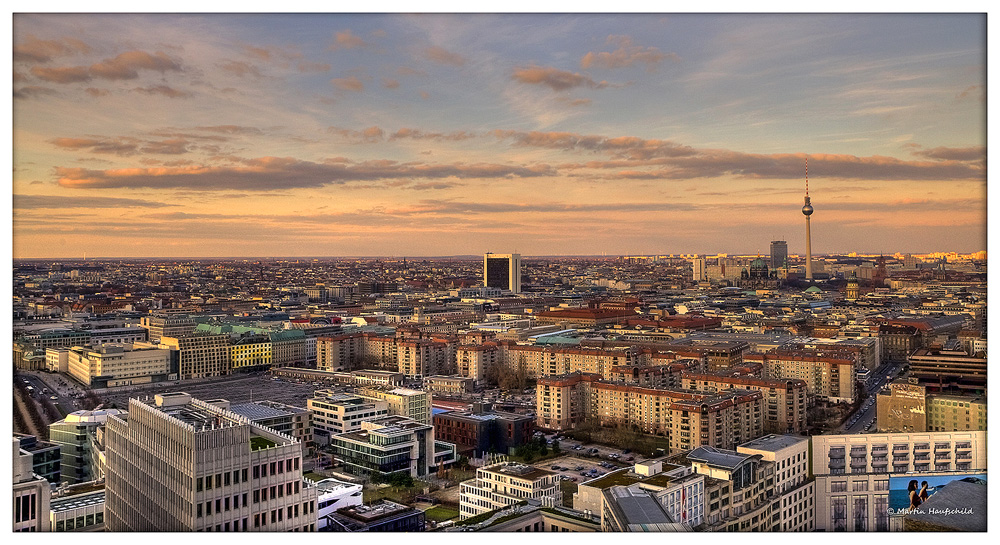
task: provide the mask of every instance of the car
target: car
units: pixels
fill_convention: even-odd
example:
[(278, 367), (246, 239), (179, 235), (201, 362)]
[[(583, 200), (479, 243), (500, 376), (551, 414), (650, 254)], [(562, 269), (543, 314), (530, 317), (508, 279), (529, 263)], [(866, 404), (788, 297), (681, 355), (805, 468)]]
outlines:
[(577, 482), (577, 477), (572, 477), (569, 479), (573, 482)]
[(626, 458), (626, 461), (630, 462), (635, 460), (633, 456), (630, 456)]
[(627, 448), (622, 451), (622, 454), (628, 454), (632, 451), (631, 450)]
[(584, 471), (582, 471), (578, 474), (581, 476), (586, 477), (588, 476), (588, 472)]
[(584, 469), (584, 466), (577, 466), (575, 469), (576, 471), (580, 471)]
[(599, 452), (597, 448), (592, 448), (588, 451), (591, 453), (597, 453)]
[(550, 469), (555, 470), (559, 470), (560, 468), (559, 466), (555, 465), (554, 465), (550, 467), (552, 468)]
[(50, 400), (51, 400), (55, 401), (59, 399), (58, 396), (54, 395), (52, 395), (51, 397), (50, 395)]

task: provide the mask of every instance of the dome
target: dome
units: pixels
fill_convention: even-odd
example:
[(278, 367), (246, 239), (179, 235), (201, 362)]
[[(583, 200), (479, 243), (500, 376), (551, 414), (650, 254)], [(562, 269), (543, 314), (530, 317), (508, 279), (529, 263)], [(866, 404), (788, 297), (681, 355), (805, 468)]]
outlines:
[(812, 214), (814, 210), (812, 206), (808, 204), (804, 205), (802, 209), (802, 213), (807, 216), (813, 215)]
[(803, 291), (806, 293), (822, 293), (822, 289), (816, 286), (812, 286)]

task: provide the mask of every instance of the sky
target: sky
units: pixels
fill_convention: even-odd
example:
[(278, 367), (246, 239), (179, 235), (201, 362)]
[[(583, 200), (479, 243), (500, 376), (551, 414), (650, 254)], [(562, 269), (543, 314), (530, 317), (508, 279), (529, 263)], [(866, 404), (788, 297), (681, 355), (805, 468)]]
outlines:
[(525, 256), (711, 253), (767, 254), (770, 240), (787, 240), (791, 254), (805, 253), (803, 202), (808, 166), (813, 252), (974, 252), (986, 249), (986, 16), (973, 14), (622, 14), (618, 15), (288, 14), (17, 14), (13, 16), (13, 257), (140, 257), (425, 256), (518, 252)]

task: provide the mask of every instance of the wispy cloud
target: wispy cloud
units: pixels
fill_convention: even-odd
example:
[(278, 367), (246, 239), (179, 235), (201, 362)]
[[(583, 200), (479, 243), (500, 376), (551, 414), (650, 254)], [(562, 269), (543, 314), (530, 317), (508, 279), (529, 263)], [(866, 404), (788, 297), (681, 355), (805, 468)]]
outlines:
[(515, 69), (512, 77), (515, 81), (526, 84), (547, 86), (556, 91), (563, 91), (577, 87), (583, 87), (595, 89), (602, 89), (608, 87), (608, 81), (596, 81), (588, 76), (552, 67), (544, 67), (536, 65)]
[(646, 64), (646, 70), (653, 70), (665, 60), (680, 61), (679, 56), (674, 53), (664, 53), (655, 47), (645, 47), (634, 45), (630, 36), (612, 35), (606, 39), (606, 44), (617, 46), (617, 49), (610, 52), (587, 52), (580, 61), (582, 69), (597, 68), (611, 69), (628, 67), (638, 63)]

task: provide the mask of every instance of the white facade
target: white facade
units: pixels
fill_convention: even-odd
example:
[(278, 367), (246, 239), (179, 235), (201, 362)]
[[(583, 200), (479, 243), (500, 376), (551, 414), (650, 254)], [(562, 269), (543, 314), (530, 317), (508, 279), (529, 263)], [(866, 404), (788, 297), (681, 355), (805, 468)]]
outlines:
[(318, 493), (317, 498), (318, 530), (322, 531), (327, 525), (326, 516), (331, 514), (344, 507), (362, 505), (362, 493), (363, 485), (350, 483), (331, 478), (327, 478), (316, 483)]
[(562, 505), (558, 475), (552, 472), (511, 462), (502, 461), (477, 469), (476, 478), (460, 483), (460, 521), (477, 515), (514, 504), (526, 499), (540, 499), (543, 505)]
[[(147, 343), (120, 345), (110, 343), (90, 349), (76, 346), (67, 352), (67, 366), (69, 374), (82, 384), (108, 387), (149, 383), (157, 376), (167, 377), (170, 373), (170, 351), (156, 347)], [(102, 384), (94, 384), (99, 377)]]

